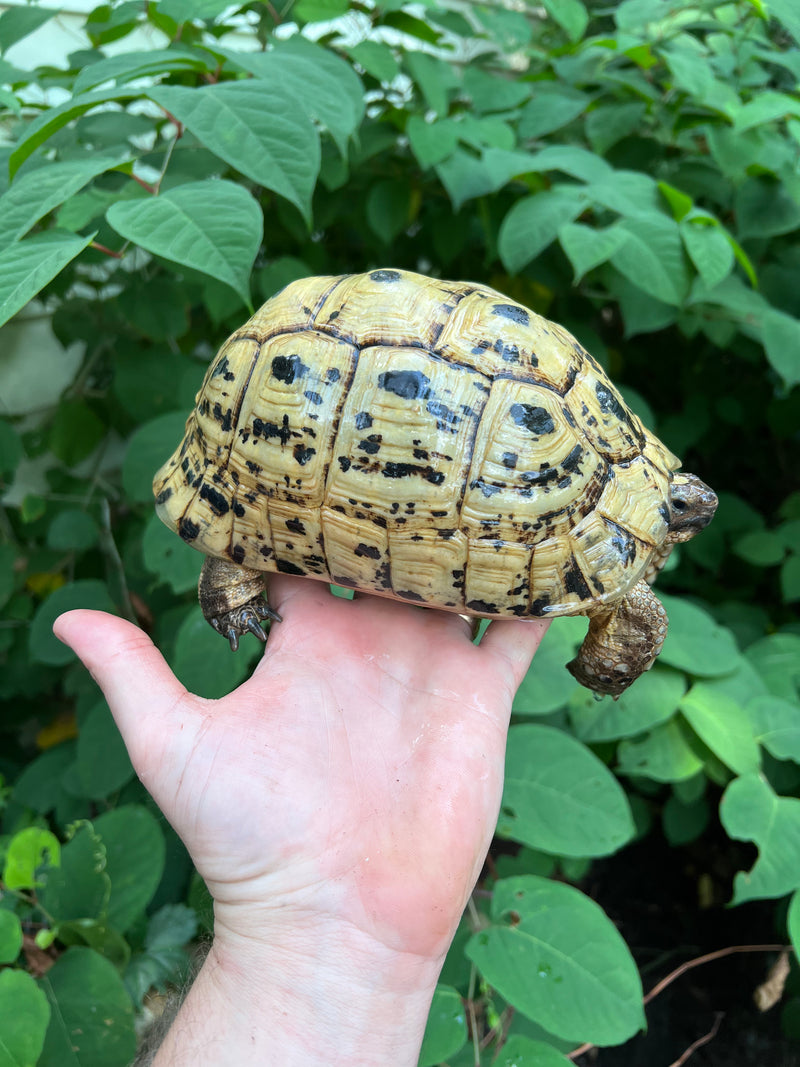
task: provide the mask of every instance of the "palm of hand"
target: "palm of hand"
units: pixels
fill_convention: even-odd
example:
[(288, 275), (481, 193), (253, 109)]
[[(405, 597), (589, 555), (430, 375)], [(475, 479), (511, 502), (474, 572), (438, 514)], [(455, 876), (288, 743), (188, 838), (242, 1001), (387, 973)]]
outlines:
[(226, 698), (212, 702), (185, 692), (144, 634), (118, 619), (82, 611), (66, 617), (56, 628), (86, 662), (105, 691), (141, 778), (183, 839), (214, 897), (217, 923), (244, 934), (261, 905), (345, 922), (391, 949), (435, 957), (445, 951), (488, 847), (500, 799), (506, 731), (512, 698), (545, 628), (538, 623), (493, 623), (481, 646), (471, 644), (468, 625), (458, 617), (366, 597), (351, 602), (332, 597), (323, 585), (282, 576), (271, 582), (270, 599), (285, 620), (272, 630), (265, 654), (252, 677)]

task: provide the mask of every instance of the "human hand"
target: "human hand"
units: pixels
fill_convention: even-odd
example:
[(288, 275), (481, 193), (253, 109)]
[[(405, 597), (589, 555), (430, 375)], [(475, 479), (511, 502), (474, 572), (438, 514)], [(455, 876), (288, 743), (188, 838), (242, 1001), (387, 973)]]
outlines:
[[(331, 1039), (343, 1053), (342, 1063), (413, 1063), (438, 972), (488, 848), (500, 803), (506, 734), (512, 698), (546, 629), (540, 622), (494, 622), (477, 647), (463, 618), (370, 597), (337, 599), (320, 583), (279, 575), (270, 579), (270, 603), (282, 616), (252, 677), (220, 701), (188, 694), (144, 633), (125, 621), (96, 612), (72, 611), (56, 621), (55, 633), (74, 649), (101, 685), (141, 779), (185, 843), (215, 902), (215, 934), (211, 956), (193, 993), (194, 1032), (208, 1024), (220, 999), (249, 1024), (248, 1034), (268, 1034), (271, 1056), (280, 1027), (275, 1019), (256, 1019), (267, 997), (291, 1020), (291, 1035), (279, 1061), (289, 1065), (297, 1042), (307, 1040), (332, 1065)], [(238, 1052), (220, 1048), (206, 1060), (188, 1053), (194, 1064), (265, 1062), (241, 1058), (259, 1044), (257, 1035)], [(350, 1014), (349, 1031), (361, 1059), (333, 1032), (342, 1009)], [(184, 1048), (172, 1032), (156, 1063), (178, 1063)], [(381, 1045), (381, 1013), (404, 1028)], [(317, 1063), (306, 1047), (295, 1062)], [(364, 1027), (353, 1017), (364, 1009)], [(397, 1042), (408, 1044), (405, 1059)]]

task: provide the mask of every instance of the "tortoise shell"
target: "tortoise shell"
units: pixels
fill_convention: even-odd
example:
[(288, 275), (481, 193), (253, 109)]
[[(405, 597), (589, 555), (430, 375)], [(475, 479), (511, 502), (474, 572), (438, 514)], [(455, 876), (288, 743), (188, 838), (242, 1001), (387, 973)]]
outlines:
[(678, 461), (632, 414), (597, 362), (568, 332), (486, 286), (443, 281), (400, 270), (375, 270), (367, 274), (303, 279), (285, 287), (226, 341), (207, 372), (181, 446), (154, 477), (157, 511), (164, 522), (200, 552), (255, 570), (298, 574), (416, 603), (481, 616), (555, 616), (598, 612), (619, 601), (663, 555), (669, 527), (670, 486)]

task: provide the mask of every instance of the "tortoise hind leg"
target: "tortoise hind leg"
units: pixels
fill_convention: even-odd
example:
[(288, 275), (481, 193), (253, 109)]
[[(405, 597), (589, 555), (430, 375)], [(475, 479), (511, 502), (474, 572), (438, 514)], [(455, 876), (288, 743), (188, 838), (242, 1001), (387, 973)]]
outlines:
[(591, 616), (588, 633), (576, 657), (567, 666), (576, 679), (599, 696), (610, 695), (616, 699), (644, 672), (649, 670), (661, 650), (666, 634), (668, 621), (665, 609), (646, 582), (641, 580), (612, 611)]
[(198, 596), (201, 608), (206, 619), (217, 632), (228, 638), (233, 651), (237, 651), (239, 637), (248, 631), (264, 643), (268, 639), (261, 623), (267, 619), (281, 622), (281, 616), (271, 609), (265, 598), (264, 574), (219, 558), (207, 557), (202, 568), (198, 588)]

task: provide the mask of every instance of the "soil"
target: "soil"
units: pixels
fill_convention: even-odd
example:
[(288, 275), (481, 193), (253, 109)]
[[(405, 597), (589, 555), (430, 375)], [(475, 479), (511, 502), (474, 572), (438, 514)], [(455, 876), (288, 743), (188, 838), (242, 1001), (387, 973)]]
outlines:
[[(646, 992), (685, 962), (726, 947), (740, 945), (778, 945), (786, 942), (784, 914), (779, 903), (768, 901), (729, 907), (734, 872), (751, 867), (756, 858), (755, 849), (729, 841), (720, 830), (717, 842), (707, 831), (699, 845), (672, 848), (656, 833), (607, 860), (595, 863), (581, 888), (608, 912), (637, 959)], [(753, 993), (767, 977), (779, 954), (774, 952), (740, 952), (689, 970), (673, 982), (647, 1005), (648, 1031), (614, 1049), (593, 1049), (575, 1061), (581, 1067), (676, 1067), (684, 1062), (692, 1067), (800, 1067), (800, 1042), (788, 1040), (781, 1031), (781, 1007), (799, 986), (796, 965), (781, 1003), (763, 1013), (754, 1006)], [(719, 1017), (717, 1033), (683, 1060), (690, 1047), (713, 1029)]]

